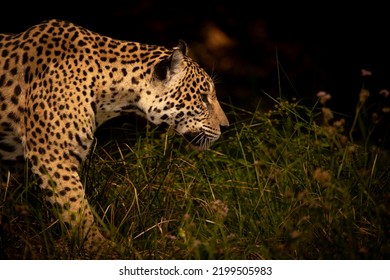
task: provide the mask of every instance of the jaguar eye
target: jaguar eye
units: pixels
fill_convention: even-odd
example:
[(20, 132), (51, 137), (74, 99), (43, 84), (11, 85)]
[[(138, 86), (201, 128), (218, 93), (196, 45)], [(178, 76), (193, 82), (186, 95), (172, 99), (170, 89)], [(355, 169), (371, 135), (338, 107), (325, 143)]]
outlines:
[(206, 94), (201, 94), (201, 99), (207, 106), (209, 104), (208, 97), (208, 95)]

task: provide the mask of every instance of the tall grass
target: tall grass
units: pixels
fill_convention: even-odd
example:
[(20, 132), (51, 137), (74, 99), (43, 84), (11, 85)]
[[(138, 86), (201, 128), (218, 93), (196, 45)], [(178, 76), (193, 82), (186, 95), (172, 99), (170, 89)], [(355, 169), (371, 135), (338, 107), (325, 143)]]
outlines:
[[(122, 128), (122, 136), (96, 146), (81, 172), (91, 204), (111, 233), (111, 237), (123, 250), (121, 258), (144, 259), (385, 259), (390, 257), (390, 194), (390, 159), (385, 144), (387, 135), (378, 136), (374, 131), (380, 125), (382, 132), (389, 128), (383, 121), (373, 122), (365, 111), (367, 103), (363, 100), (357, 100), (356, 115), (349, 118), (338, 117), (320, 96), (319, 102), (311, 108), (296, 100), (274, 99), (274, 108), (266, 112), (259, 110), (251, 112), (226, 104), (231, 126), (207, 152), (191, 151), (184, 140), (173, 133), (148, 125), (143, 129)], [(40, 201), (34, 182), (20, 183), (16, 195), (1, 189), (2, 256), (9, 258), (78, 258), (79, 254), (65, 253), (55, 245), (62, 234), (57, 223)]]

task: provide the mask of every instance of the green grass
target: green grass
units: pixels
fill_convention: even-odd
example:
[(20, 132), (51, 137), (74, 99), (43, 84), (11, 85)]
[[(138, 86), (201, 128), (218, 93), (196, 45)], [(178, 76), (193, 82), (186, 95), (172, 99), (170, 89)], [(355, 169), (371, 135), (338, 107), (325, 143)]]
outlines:
[[(385, 145), (388, 136), (382, 122), (371, 122), (365, 103), (357, 101), (356, 116), (341, 118), (324, 104), (319, 103), (309, 107), (296, 100), (274, 99), (274, 109), (265, 112), (259, 109), (252, 113), (226, 104), (231, 126), (210, 150), (203, 152), (191, 151), (181, 137), (147, 124), (145, 129), (122, 127), (120, 137), (97, 145), (84, 165), (81, 173), (91, 203), (123, 251), (122, 258), (143, 259), (388, 259), (390, 255), (390, 186), (390, 158)], [(0, 206), (2, 233), (1, 245), (4, 258), (78, 258), (77, 254), (65, 253), (55, 245), (62, 234), (59, 226), (42, 203), (34, 183), (26, 181), (12, 195), (9, 190), (0, 189)], [(382, 135), (375, 133), (378, 126)]]

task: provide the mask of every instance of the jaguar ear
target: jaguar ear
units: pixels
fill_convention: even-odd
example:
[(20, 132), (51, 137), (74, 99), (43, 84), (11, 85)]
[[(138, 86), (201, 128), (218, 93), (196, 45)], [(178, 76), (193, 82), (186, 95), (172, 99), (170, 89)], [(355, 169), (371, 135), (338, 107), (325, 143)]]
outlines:
[(181, 51), (185, 56), (188, 55), (188, 47), (187, 43), (183, 40), (179, 40), (178, 44), (176, 48), (180, 50), (181, 50)]
[(184, 41), (180, 40), (177, 46), (172, 49), (171, 55), (157, 63), (154, 69), (153, 76), (157, 79), (162, 81), (165, 80), (169, 80), (171, 76), (176, 74), (180, 72), (184, 65), (184, 56), (187, 56), (188, 49), (187, 45)]

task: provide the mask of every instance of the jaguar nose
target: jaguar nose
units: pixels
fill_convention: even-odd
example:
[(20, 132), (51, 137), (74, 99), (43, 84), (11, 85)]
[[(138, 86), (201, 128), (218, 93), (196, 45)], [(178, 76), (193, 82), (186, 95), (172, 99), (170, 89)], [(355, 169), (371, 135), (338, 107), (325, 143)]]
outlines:
[(229, 125), (229, 121), (224, 112), (219, 103), (217, 101), (217, 103), (214, 108), (215, 115), (216, 115), (219, 122), (219, 125), (222, 127), (228, 127)]
[(225, 113), (222, 112), (222, 114), (219, 118), (220, 126), (225, 128), (229, 127), (229, 121), (225, 114)]
[(220, 123), (221, 128), (228, 128), (229, 126), (229, 122), (226, 117), (226, 121)]

